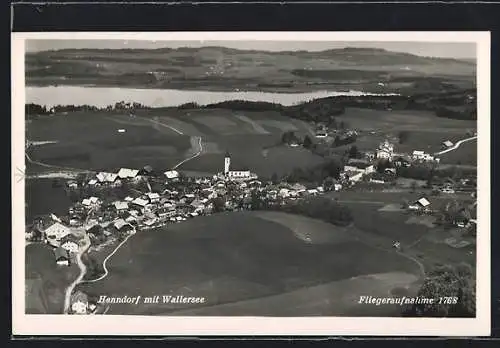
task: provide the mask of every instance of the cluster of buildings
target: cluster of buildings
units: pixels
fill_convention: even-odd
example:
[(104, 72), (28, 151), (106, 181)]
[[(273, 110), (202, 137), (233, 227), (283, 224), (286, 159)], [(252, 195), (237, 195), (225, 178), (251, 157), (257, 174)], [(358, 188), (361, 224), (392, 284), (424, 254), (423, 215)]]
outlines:
[[(39, 240), (54, 247), (55, 262), (59, 265), (70, 265), (73, 256), (78, 252), (82, 244), (82, 236), (88, 237), (92, 245), (96, 246), (107, 242), (112, 239), (119, 239), (142, 230), (151, 229), (182, 221), (202, 215), (208, 215), (215, 211), (251, 209), (256, 199), (264, 201), (268, 204), (282, 204), (309, 196), (319, 195), (327, 190), (339, 190), (343, 187), (337, 183), (326, 189), (322, 186), (310, 188), (300, 184), (279, 183), (278, 184), (259, 182), (257, 175), (246, 169), (231, 169), (231, 156), (227, 153), (224, 159), (224, 168), (222, 172), (211, 177), (197, 178), (182, 178), (176, 170), (167, 171), (160, 177), (148, 175), (145, 171), (123, 168), (116, 173), (100, 172), (85, 181), (84, 186), (92, 189), (92, 196), (86, 197), (69, 207), (67, 216), (59, 217), (52, 215), (35, 223), (40, 235)], [(124, 184), (128, 183), (126, 192), (116, 189)], [(77, 183), (69, 181), (68, 188), (74, 188)], [(122, 198), (115, 194), (108, 194), (119, 191)], [(145, 186), (149, 189), (142, 191), (138, 189)]]

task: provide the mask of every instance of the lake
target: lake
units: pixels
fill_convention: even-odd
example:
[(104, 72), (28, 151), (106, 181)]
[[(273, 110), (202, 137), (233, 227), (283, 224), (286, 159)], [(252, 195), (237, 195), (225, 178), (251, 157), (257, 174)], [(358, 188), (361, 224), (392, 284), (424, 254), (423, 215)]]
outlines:
[[(232, 100), (256, 101), (278, 103), (287, 106), (309, 101), (313, 99), (335, 96), (383, 95), (381, 94), (366, 93), (359, 91), (321, 91), (305, 93), (280, 93), (245, 91), (222, 92), (212, 91), (198, 91), (167, 89), (139, 89), (112, 87), (55, 86), (40, 87), (28, 86), (26, 90), (26, 103), (36, 103), (50, 108), (55, 105), (91, 105), (99, 107), (105, 107), (121, 101), (128, 102), (137, 102), (149, 107), (173, 107), (192, 102), (202, 105), (217, 103)], [(397, 95), (395, 94), (382, 94), (386, 95)]]

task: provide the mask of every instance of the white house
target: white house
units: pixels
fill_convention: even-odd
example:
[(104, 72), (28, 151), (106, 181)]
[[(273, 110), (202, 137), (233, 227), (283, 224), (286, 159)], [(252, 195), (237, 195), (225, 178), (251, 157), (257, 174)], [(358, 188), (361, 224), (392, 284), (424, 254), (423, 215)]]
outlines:
[(73, 235), (68, 235), (68, 236), (62, 239), (61, 242), (61, 247), (71, 253), (77, 253), (79, 249), (79, 246), (77, 238)]
[(146, 200), (139, 197), (135, 199), (131, 203), (139, 206), (143, 208), (148, 204), (150, 203)]
[(122, 168), (118, 171), (117, 176), (122, 179), (127, 178), (134, 178), (138, 176), (139, 170), (134, 169)]
[(69, 266), (69, 258), (67, 250), (61, 247), (57, 247), (59, 248), (54, 249), (54, 252), (56, 260), (56, 264), (60, 266)]
[(80, 292), (78, 292), (73, 296), (72, 300), (71, 309), (73, 313), (83, 315), (83, 314), (87, 314), (88, 308), (88, 299), (86, 295)]
[(158, 202), (160, 199), (160, 195), (157, 193), (151, 192), (149, 192), (146, 194), (148, 198), (151, 203)]
[(67, 227), (58, 222), (55, 222), (55, 223), (48, 227), (44, 232), (47, 238), (52, 239), (59, 241), (62, 238), (70, 234), (71, 230)]
[(392, 160), (392, 159), (394, 152), (394, 146), (386, 140), (382, 143), (379, 146), (376, 153), (376, 157), (380, 159)]
[(174, 179), (179, 177), (179, 175), (178, 171), (174, 170), (172, 170), (164, 172), (164, 174), (167, 178), (168, 179)]
[(427, 209), (430, 204), (430, 203), (426, 198), (422, 198), (409, 205), (408, 209), (414, 210)]
[(448, 140), (446, 141), (445, 141), (442, 143), (444, 147), (448, 148), (453, 146), (454, 145), (453, 142), (452, 142)]
[(127, 202), (117, 201), (112, 204), (114, 205), (116, 210), (119, 211), (123, 211), (127, 209), (128, 209), (128, 204)]

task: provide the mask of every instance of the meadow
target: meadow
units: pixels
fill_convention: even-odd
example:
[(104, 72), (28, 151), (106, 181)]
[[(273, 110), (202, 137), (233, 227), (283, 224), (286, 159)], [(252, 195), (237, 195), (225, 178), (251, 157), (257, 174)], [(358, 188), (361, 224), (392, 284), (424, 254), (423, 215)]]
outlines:
[[(162, 110), (141, 111), (134, 117), (116, 112), (111, 113), (99, 112), (76, 112), (48, 117), (39, 117), (27, 124), (27, 138), (33, 141), (43, 141), (50, 140), (56, 143), (32, 147), (29, 154), (33, 160), (57, 166), (95, 170), (115, 170), (121, 167), (141, 168), (147, 164), (160, 171), (168, 170), (184, 159), (198, 152), (196, 136), (202, 138), (202, 151), (199, 156), (181, 166), (180, 170), (195, 171), (215, 174), (223, 169), (223, 157), (226, 152), (231, 153), (233, 169), (246, 167), (263, 176), (270, 176), (274, 173), (283, 174), (290, 171), (296, 166), (313, 166), (322, 162), (322, 158), (304, 149), (279, 146), (283, 131), (292, 130), (300, 136), (311, 133), (310, 127), (304, 122), (287, 118), (275, 112), (254, 112), (236, 113), (229, 110), (210, 109), (204, 110), (182, 111), (169, 109)], [(126, 130), (120, 134), (119, 129)]]
[[(206, 306), (214, 308), (208, 312), (214, 315), (227, 315), (220, 305), (250, 300), (265, 304), (268, 297), (289, 294), (290, 310), (296, 305), (293, 315), (310, 315), (310, 311), (301, 309), (298, 304), (304, 302), (306, 289), (340, 281), (348, 282), (341, 288), (352, 298), (344, 298), (346, 307), (353, 307), (353, 297), (372, 291), (388, 293), (396, 283), (402, 286), (414, 282), (419, 276), (416, 263), (402, 257), (389, 248), (385, 249), (374, 248), (360, 241), (346, 229), (339, 229), (332, 225), (296, 216), (292, 228), (288, 215), (263, 216), (261, 212), (243, 212), (239, 213), (223, 213), (170, 225), (163, 229), (140, 232), (118, 251), (108, 263), (110, 273), (108, 277), (96, 283), (81, 285), (82, 289), (92, 294), (105, 294), (111, 296), (135, 295), (150, 296), (157, 294), (182, 294), (186, 296), (204, 296), (207, 300)], [(111, 306), (109, 314), (167, 314), (186, 309), (186, 305), (161, 304), (133, 306), (119, 304)], [(309, 302), (335, 300), (335, 293), (323, 292), (318, 300), (310, 298)], [(362, 277), (366, 287), (360, 288), (355, 281), (349, 285), (348, 280), (354, 277)], [(253, 310), (244, 309), (232, 311), (231, 315), (251, 315)], [(388, 276), (393, 282), (377, 281), (379, 273)], [(310, 233), (313, 243), (306, 242), (300, 235), (306, 233)], [(294, 291), (299, 291), (300, 295), (293, 295)]]
[(25, 267), (26, 289), (25, 297), (26, 299), (26, 306), (25, 310), (27, 314), (62, 314), (64, 305), (64, 294), (66, 287), (78, 276), (79, 268), (75, 263), (68, 266), (57, 266), (52, 248), (44, 244), (28, 244), (25, 249)]

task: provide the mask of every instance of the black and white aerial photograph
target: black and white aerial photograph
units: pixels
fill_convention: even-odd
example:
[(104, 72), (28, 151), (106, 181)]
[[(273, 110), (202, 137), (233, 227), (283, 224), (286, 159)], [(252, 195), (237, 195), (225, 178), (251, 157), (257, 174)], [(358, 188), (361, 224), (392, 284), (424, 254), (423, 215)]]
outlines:
[(478, 177), (477, 46), (476, 42), (349, 41), (211, 40), (96, 39), (25, 39), (24, 169), (25, 215), (25, 261), (25, 314), (235, 317), (292, 317), (475, 318), (477, 269)]

